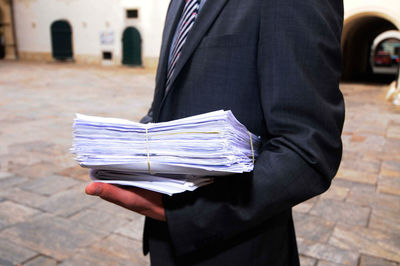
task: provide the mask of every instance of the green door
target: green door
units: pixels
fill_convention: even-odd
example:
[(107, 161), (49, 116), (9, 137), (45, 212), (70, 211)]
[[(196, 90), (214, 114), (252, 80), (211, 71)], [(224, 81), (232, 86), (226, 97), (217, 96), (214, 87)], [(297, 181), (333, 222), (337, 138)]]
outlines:
[(4, 59), (5, 57), (5, 38), (1, 30), (1, 25), (0, 28), (0, 59)]
[(141, 54), (141, 39), (139, 31), (135, 28), (133, 27), (129, 27), (124, 30), (122, 41), (123, 45), (123, 57), (122, 64), (129, 65), (139, 66), (142, 65)]
[(3, 59), (5, 56), (5, 44), (4, 27), (5, 23), (3, 22), (3, 18), (2, 11), (0, 8), (0, 59)]
[(72, 32), (71, 27), (68, 22), (63, 20), (59, 20), (54, 22), (51, 26), (52, 51), (53, 58), (60, 60), (65, 60), (73, 58), (72, 43)]

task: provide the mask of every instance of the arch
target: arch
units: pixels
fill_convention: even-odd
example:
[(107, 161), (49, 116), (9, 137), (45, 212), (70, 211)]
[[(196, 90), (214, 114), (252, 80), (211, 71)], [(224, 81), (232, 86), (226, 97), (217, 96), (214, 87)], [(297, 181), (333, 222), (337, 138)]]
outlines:
[(140, 34), (138, 30), (134, 27), (128, 27), (124, 30), (122, 40), (122, 52), (123, 50), (122, 64), (126, 65), (137, 66), (141, 66), (142, 64), (142, 49), (141, 44), (142, 42)]
[(398, 29), (394, 23), (395, 20), (385, 14), (377, 12), (362, 12), (347, 17), (345, 21), (342, 36), (343, 71), (343, 79), (349, 80), (356, 79), (365, 79), (372, 75), (372, 68), (370, 63), (371, 49), (374, 39), (383, 32), (391, 30), (396, 30)]
[(400, 28), (400, 20), (396, 17), (398, 17), (397, 14), (393, 13), (388, 9), (384, 9), (377, 6), (373, 6), (375, 7), (363, 7), (351, 10), (346, 10), (344, 20), (344, 28), (350, 22), (363, 17), (377, 17), (388, 21), (393, 24), (396, 28)]
[(400, 54), (400, 31), (391, 30), (382, 33), (375, 38), (371, 47), (370, 64), (371, 64), (373, 73), (389, 74), (396, 75), (398, 70), (398, 62)]
[(51, 24), (51, 30), (52, 50), (52, 54), (54, 59), (61, 60), (66, 60), (73, 59), (72, 40), (72, 28), (67, 20), (57, 20)]

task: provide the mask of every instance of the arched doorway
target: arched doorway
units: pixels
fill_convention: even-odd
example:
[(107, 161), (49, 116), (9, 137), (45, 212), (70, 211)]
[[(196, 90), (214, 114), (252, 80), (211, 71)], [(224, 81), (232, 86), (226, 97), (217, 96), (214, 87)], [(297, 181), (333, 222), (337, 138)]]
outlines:
[(64, 60), (73, 59), (72, 40), (72, 30), (70, 25), (67, 21), (63, 20), (59, 20), (52, 23), (51, 28), (52, 51), (53, 58), (59, 60)]
[(396, 75), (398, 70), (398, 66), (400, 59), (400, 31), (387, 31), (377, 36), (374, 40), (371, 48), (370, 63), (371, 64), (373, 73), (380, 74), (389, 74)]
[(141, 50), (141, 37), (139, 31), (135, 28), (133, 27), (129, 27), (124, 30), (122, 39), (123, 51), (123, 55), (122, 64), (127, 65), (139, 66), (142, 65)]
[(4, 26), (5, 24), (3, 20), (3, 14), (1, 8), (0, 10), (0, 59), (4, 59), (5, 57), (5, 37), (4, 30), (5, 32)]
[(393, 30), (397, 30), (396, 26), (388, 20), (378, 16), (369, 14), (362, 14), (348, 19), (345, 22), (342, 37), (343, 70), (343, 79), (348, 80), (353, 80), (368, 79), (373, 74), (370, 57), (371, 55), (371, 48), (376, 37), (386, 31)]

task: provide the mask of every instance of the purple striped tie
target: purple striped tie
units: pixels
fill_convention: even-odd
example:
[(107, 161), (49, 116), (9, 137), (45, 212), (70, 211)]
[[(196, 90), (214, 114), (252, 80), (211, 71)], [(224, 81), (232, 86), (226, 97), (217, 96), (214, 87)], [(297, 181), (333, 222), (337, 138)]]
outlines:
[(179, 30), (175, 41), (173, 44), (173, 48), (171, 56), (170, 65), (169, 63), (168, 69), (166, 85), (166, 92), (170, 89), (170, 82), (174, 72), (176, 64), (179, 58), (184, 44), (186, 40), (188, 34), (194, 23), (194, 22), (197, 17), (199, 9), (199, 4), (200, 0), (185, 0), (186, 2), (183, 11), (182, 15), (181, 22), (178, 27)]

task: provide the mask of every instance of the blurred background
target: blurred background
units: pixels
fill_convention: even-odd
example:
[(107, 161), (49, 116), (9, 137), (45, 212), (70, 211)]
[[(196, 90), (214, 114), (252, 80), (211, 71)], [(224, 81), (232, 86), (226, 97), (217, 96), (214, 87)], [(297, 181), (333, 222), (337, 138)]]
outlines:
[[(40, 62), (51, 62), (55, 60), (72, 61), (78, 64), (107, 65), (119, 65), (142, 66), (148, 68), (156, 68), (165, 15), (169, 1), (151, 0), (145, 2), (137, 0), (59, 0), (55, 1), (43, 0), (0, 0), (0, 58), (28, 60)], [(400, 2), (396, 0), (345, 0), (345, 17), (342, 44), (344, 58), (343, 63), (343, 80), (367, 80), (378, 74), (396, 74), (400, 50)]]
[[(148, 259), (141, 254), (142, 217), (84, 194), (84, 188), (88, 181), (87, 171), (78, 166), (69, 151), (72, 140), (72, 124), (75, 113), (117, 117), (138, 120), (145, 114), (151, 103), (154, 89), (154, 81), (166, 11), (170, 2), (164, 0), (0, 0), (0, 265), (149, 265)], [(346, 103), (346, 120), (343, 134), (344, 152), (341, 167), (330, 189), (326, 193), (294, 207), (294, 216), (302, 265), (324, 266), (335, 265), (383, 265), (400, 266), (400, 98), (398, 78), (400, 49), (400, 0), (345, 0), (344, 27), (342, 36), (343, 70), (341, 87)]]

